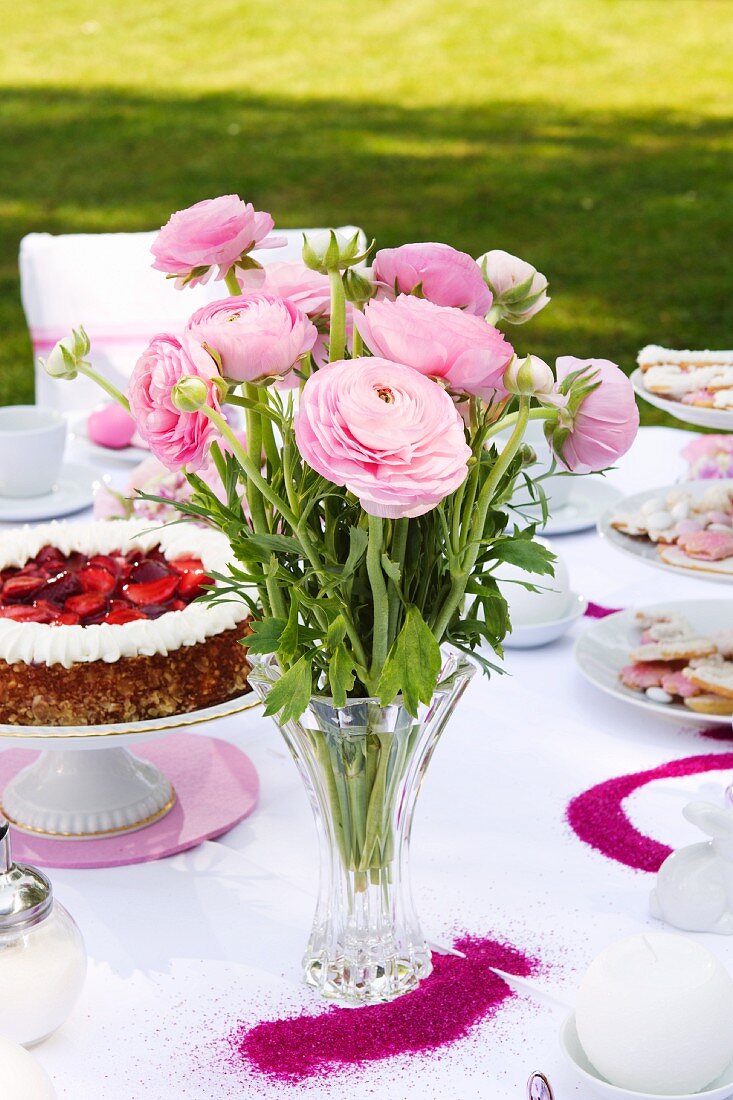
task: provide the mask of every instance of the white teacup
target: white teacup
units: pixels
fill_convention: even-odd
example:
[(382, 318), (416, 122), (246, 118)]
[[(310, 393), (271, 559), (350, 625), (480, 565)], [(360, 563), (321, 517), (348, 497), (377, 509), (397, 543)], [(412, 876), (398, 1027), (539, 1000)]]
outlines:
[(64, 415), (56, 410), (30, 405), (0, 406), (0, 496), (18, 498), (37, 497), (51, 492), (57, 479), (65, 448), (67, 425)]

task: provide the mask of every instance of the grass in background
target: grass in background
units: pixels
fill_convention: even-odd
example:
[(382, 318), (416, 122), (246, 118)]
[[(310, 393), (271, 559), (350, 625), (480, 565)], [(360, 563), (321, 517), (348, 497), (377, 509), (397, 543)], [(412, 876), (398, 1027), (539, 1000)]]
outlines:
[[(6, 14), (0, 59), (0, 404), (32, 397), (31, 358), (17, 284), (17, 242), (28, 231), (73, 232), (149, 229), (163, 223), (171, 211), (205, 197), (233, 190), (271, 212), (281, 226), (356, 222), (385, 247), (407, 240), (443, 240), (475, 254), (499, 246), (528, 258), (550, 277), (553, 304), (530, 327), (513, 331), (517, 348), (551, 358), (560, 353), (608, 356), (631, 370), (637, 348), (648, 342), (697, 347), (732, 347), (733, 141), (729, 115), (733, 82), (733, 3), (728, 0), (539, 0), (526, 6), (507, 0), (370, 0), (318, 0), (313, 4), (244, 5), (238, 0), (208, 0), (207, 5), (141, 1), (29, 0)], [(114, 272), (100, 273), (114, 291)], [(647, 422), (663, 419), (647, 407)]]

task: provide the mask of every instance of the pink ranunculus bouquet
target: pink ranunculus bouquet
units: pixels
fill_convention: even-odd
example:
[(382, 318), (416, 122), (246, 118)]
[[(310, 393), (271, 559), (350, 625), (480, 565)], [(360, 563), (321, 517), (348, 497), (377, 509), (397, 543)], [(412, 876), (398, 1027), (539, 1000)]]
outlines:
[[(515, 484), (543, 503), (533, 450), (522, 444), (531, 419), (540, 420), (559, 464), (573, 473), (603, 469), (628, 450), (639, 423), (631, 383), (609, 360), (561, 357), (554, 368), (526, 347), (518, 355), (501, 327), (524, 324), (548, 303), (546, 278), (522, 260), (495, 249), (477, 261), (443, 243), (417, 243), (376, 253), (371, 271), (366, 265), (373, 248), (358, 231), (348, 238), (331, 231), (305, 235), (301, 264), (260, 264), (250, 253), (272, 244), (273, 219), (235, 196), (222, 196), (173, 215), (154, 243), (155, 266), (183, 287), (219, 274), (229, 295), (195, 312), (182, 335), (156, 335), (133, 370), (128, 396), (117, 394), (157, 462), (152, 493), (146, 467), (143, 499), (162, 520), (168, 510), (223, 532), (231, 548), (231, 564), (202, 599), (210, 601), (242, 599), (253, 613), (247, 647), (251, 683), (279, 724), (308, 787), (324, 839), (321, 896), (305, 962), (307, 981), (328, 997), (352, 1004), (384, 1002), (415, 988), (431, 970), (430, 948), (421, 934), (404, 880), (414, 799), (438, 735), (473, 671), (469, 657), (490, 673), (509, 627), (508, 604), (496, 575), (502, 562), (522, 567), (530, 581), (551, 577), (554, 557), (519, 504), (512, 508)], [(87, 334), (80, 328), (54, 348), (46, 368), (55, 378), (94, 377)], [(242, 411), (247, 430), (240, 436), (226, 417), (231, 407)], [(115, 511), (115, 500), (100, 500), (99, 508)]]
[[(624, 374), (610, 360), (560, 357), (554, 369), (526, 348), (518, 355), (501, 327), (523, 324), (548, 304), (547, 281), (531, 264), (497, 248), (476, 259), (443, 243), (415, 243), (376, 252), (371, 270), (366, 265), (373, 245), (329, 231), (305, 235), (301, 262), (260, 264), (251, 253), (277, 244), (272, 217), (233, 194), (203, 201), (172, 215), (153, 243), (154, 266), (184, 287), (218, 274), (230, 295), (196, 310), (182, 334), (154, 337), (133, 371), (127, 397), (119, 395), (156, 460), (192, 483), (193, 497), (176, 492), (175, 508), (226, 532), (237, 561), (230, 586), (258, 610), (251, 652), (273, 655), (283, 679), (269, 707), (295, 718), (313, 692), (379, 698), (384, 705), (402, 693), (412, 708), (430, 699), (439, 673), (441, 644), (453, 645), (482, 659), (480, 646), (499, 648), (509, 625), (494, 569), (501, 560), (521, 561), (530, 574), (550, 574), (553, 560), (528, 523), (507, 523), (506, 508), (519, 475), (539, 498), (543, 489), (532, 477), (532, 450), (521, 445), (529, 419), (540, 419), (561, 468), (579, 473), (608, 467), (630, 447), (639, 423), (632, 388)], [(49, 355), (48, 370), (56, 377), (94, 376), (86, 334), (80, 328)], [(237, 436), (226, 419), (226, 405), (239, 406), (246, 421), (246, 437)], [(423, 655), (417, 666), (405, 656), (417, 650)]]

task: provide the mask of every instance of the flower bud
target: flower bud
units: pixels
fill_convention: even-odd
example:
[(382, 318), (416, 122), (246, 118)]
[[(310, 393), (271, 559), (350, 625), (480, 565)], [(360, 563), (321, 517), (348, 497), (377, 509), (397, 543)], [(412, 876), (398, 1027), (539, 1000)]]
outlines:
[(376, 294), (376, 285), (369, 277), (368, 269), (363, 268), (359, 271), (354, 267), (346, 271), (343, 279), (346, 298), (360, 309)]
[(90, 349), (89, 339), (84, 329), (80, 325), (79, 329), (73, 330), (71, 337), (64, 337), (56, 343), (46, 360), (41, 359), (40, 362), (50, 377), (63, 380), (73, 380), (77, 377), (79, 364), (83, 362)]
[(331, 229), (304, 234), (303, 261), (309, 268), (324, 274), (349, 268), (363, 262), (367, 257), (374, 246), (374, 242), (364, 251), (360, 250), (360, 234), (358, 230), (350, 239)]
[(191, 375), (183, 377), (176, 383), (171, 392), (171, 399), (175, 407), (181, 412), (190, 413), (198, 411), (209, 403), (209, 388), (203, 379)]
[(515, 394), (532, 396), (552, 393), (555, 383), (554, 376), (548, 364), (538, 357), (533, 355), (528, 355), (523, 359), (513, 358), (505, 372), (503, 382), (508, 392)]
[(550, 300), (546, 292), (548, 284), (546, 277), (540, 273), (529, 263), (502, 250), (492, 250), (478, 258), (477, 262), (481, 268), (486, 283), (493, 295), (493, 304), (486, 319), (493, 323), (503, 320), (513, 324), (523, 324), (541, 310)]

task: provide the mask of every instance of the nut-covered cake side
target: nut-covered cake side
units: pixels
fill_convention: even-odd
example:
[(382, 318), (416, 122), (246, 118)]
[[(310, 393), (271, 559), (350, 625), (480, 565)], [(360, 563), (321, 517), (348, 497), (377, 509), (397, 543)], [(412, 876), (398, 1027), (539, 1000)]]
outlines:
[(210, 573), (226, 573), (230, 552), (227, 540), (217, 533), (184, 524), (163, 528), (132, 521), (52, 524), (7, 533), (0, 538), (0, 723), (27, 725), (90, 725), (137, 721), (185, 713), (225, 701), (246, 692), (249, 668), (244, 640), (249, 632), (247, 607), (239, 600), (215, 605), (193, 602), (211, 580)]

